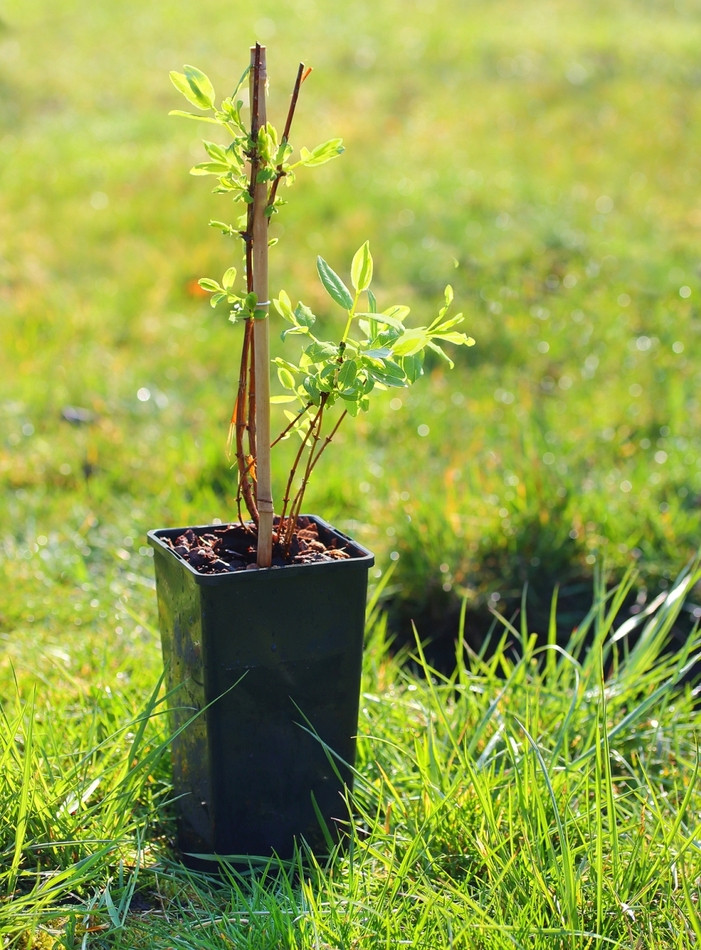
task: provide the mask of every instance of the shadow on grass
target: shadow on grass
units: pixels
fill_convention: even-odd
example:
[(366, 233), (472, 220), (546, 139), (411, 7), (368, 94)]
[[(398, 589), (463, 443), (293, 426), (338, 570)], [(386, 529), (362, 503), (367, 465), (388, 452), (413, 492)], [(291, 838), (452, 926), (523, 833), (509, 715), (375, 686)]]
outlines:
[[(575, 563), (561, 573), (559, 582), (549, 572), (532, 570), (519, 591), (516, 577), (496, 573), (495, 567), (504, 563), (497, 553), (492, 559), (486, 558), (482, 589), (471, 596), (454, 589), (444, 590), (439, 581), (421, 586), (419, 596), (407, 594), (405, 589), (389, 593), (387, 602), (388, 626), (396, 650), (412, 650), (417, 630), (422, 640), (428, 665), (447, 676), (455, 668), (457, 632), (464, 624), (464, 642), (468, 651), (489, 658), (501, 645), (505, 630), (507, 635), (503, 653), (516, 662), (524, 653), (524, 643), (532, 637), (537, 648), (554, 643), (563, 648), (568, 647), (583, 627), (582, 648), (586, 651), (593, 641), (594, 633), (587, 623), (594, 609), (614, 609), (610, 636), (620, 637), (626, 650), (632, 649), (640, 638), (647, 617), (655, 611), (669, 593), (671, 584), (664, 578), (644, 577), (633, 570), (613, 572), (604, 577), (598, 569), (587, 571)], [(666, 651), (672, 654), (682, 649), (701, 619), (701, 586), (697, 583), (686, 597), (668, 632)], [(685, 681), (690, 682), (701, 677), (700, 660), (686, 674)]]

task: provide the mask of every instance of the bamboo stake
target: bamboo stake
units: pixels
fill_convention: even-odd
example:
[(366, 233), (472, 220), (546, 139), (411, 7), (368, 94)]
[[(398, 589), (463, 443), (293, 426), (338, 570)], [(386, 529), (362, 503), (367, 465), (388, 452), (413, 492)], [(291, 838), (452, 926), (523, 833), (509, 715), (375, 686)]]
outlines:
[[(254, 321), (254, 362), (256, 407), (255, 416), (257, 455), (256, 465), (257, 505), (259, 515), (257, 553), (258, 567), (270, 567), (272, 560), (272, 545), (274, 510), (272, 495), (270, 451), (270, 406), (268, 296), (268, 225), (265, 213), (268, 197), (267, 182), (255, 182), (253, 196), (252, 245), (252, 288), (258, 299), (257, 315)], [(265, 48), (258, 45), (251, 49), (251, 71), (250, 90), (252, 109), (252, 135), (256, 143), (259, 128), (266, 123), (266, 106), (265, 99), (267, 78)]]

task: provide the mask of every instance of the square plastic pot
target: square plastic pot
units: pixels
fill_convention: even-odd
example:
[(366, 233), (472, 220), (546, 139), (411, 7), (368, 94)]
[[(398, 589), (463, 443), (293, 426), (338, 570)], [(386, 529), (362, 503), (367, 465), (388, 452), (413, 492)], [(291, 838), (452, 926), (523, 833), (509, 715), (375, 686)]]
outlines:
[(344, 793), (352, 784), (358, 716), (368, 572), (374, 555), (314, 515), (309, 517), (317, 524), (321, 540), (337, 539), (353, 555), (349, 559), (212, 575), (201, 574), (176, 555), (162, 539), (179, 537), (185, 528), (149, 531), (148, 539), (153, 548), (162, 645), (170, 703), (174, 789), (178, 814), (178, 846), (184, 855), (292, 856), (295, 842), (303, 839), (317, 853), (327, 850), (327, 832), (337, 839), (348, 816)]

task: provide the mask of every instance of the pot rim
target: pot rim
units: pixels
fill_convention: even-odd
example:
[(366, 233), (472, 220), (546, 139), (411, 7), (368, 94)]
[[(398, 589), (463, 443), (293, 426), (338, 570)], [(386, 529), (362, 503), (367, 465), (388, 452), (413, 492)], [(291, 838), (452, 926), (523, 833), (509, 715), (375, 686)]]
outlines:
[(369, 569), (374, 563), (374, 554), (354, 539), (317, 515), (305, 514), (300, 516), (308, 519), (351, 546), (357, 553), (349, 559), (332, 559), (324, 561), (259, 568), (249, 571), (231, 571), (215, 574), (206, 574), (197, 570), (175, 552), (162, 538), (167, 537), (177, 537), (189, 528), (196, 531), (205, 531), (236, 523), (231, 522), (170, 528), (151, 529), (147, 534), (148, 543), (153, 547), (154, 551), (173, 558), (193, 575), (199, 585), (215, 585), (236, 580), (240, 582), (242, 577), (259, 577), (284, 571), (287, 577), (294, 572), (316, 570), (336, 570), (353, 566), (360, 566), (364, 569)]

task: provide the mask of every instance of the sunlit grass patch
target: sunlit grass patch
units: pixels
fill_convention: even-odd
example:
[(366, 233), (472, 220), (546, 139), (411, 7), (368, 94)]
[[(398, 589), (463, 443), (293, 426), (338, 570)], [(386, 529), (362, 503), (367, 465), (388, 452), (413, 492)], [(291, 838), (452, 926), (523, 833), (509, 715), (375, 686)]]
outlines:
[[(168, 947), (181, 938), (190, 947), (315, 947), (395, 945), (489, 947), (611, 944), (691, 948), (698, 937), (698, 888), (701, 875), (699, 761), (695, 741), (698, 695), (683, 682), (701, 647), (697, 633), (673, 656), (663, 650), (688, 588), (697, 580), (693, 571), (682, 574), (666, 597), (640, 623), (636, 644), (613, 634), (626, 587), (598, 597), (582, 627), (565, 646), (535, 644), (526, 620), (514, 631), (502, 620), (495, 652), (481, 657), (464, 649), (466, 628), (459, 625), (454, 670), (447, 676), (430, 668), (418, 640), (413, 649), (415, 673), (389, 652), (384, 621), (373, 607), (369, 628), (356, 781), (346, 840), (329, 861), (312, 858), (303, 847), (292, 863), (256, 863), (250, 871), (223, 866), (219, 880), (186, 870), (173, 855), (166, 723), (153, 663), (154, 692), (140, 708), (133, 700), (143, 690), (96, 688), (63, 700), (49, 688), (47, 700), (31, 689), (3, 702), (3, 861), (0, 924), (9, 946), (137, 946)], [(524, 654), (516, 660), (504, 648), (507, 634), (520, 637)]]

